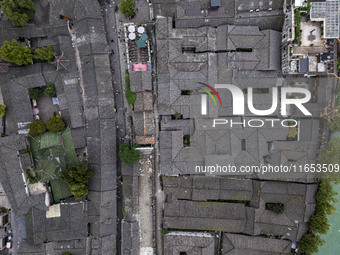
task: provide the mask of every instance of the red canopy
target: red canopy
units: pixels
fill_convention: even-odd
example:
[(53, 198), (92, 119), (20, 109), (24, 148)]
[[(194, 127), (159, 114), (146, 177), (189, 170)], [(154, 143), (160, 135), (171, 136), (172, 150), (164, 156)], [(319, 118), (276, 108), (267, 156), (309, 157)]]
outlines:
[(133, 66), (132, 70), (135, 71), (148, 71), (148, 65), (146, 64), (133, 64)]

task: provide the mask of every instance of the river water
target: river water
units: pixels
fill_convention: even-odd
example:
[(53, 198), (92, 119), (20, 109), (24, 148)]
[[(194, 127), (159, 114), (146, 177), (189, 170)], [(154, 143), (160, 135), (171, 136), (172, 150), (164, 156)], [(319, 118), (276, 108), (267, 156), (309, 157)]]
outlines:
[(325, 240), (325, 244), (319, 248), (319, 252), (315, 255), (339, 255), (340, 253), (340, 184), (336, 184), (338, 185), (334, 185), (334, 188), (338, 194), (337, 198), (339, 202), (335, 204), (336, 210), (335, 214), (333, 215), (328, 216), (331, 227), (327, 234), (321, 236)]

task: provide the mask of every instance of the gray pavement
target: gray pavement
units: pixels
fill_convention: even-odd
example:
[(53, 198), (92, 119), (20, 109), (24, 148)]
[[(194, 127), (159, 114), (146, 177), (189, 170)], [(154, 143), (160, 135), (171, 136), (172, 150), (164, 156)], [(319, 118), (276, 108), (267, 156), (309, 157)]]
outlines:
[(53, 117), (55, 112), (58, 116), (59, 109), (58, 105), (53, 105), (52, 98), (44, 94), (43, 94), (39, 100), (37, 102), (37, 107), (39, 110), (39, 114), (38, 114), (41, 120), (42, 120), (46, 123), (50, 117)]
[(154, 255), (153, 240), (153, 219), (152, 200), (153, 192), (152, 188), (153, 182), (152, 184), (153, 173), (152, 164), (150, 159), (150, 155), (146, 155), (142, 154), (139, 177), (139, 206), (138, 210), (139, 214), (140, 243), (140, 255)]
[[(110, 50), (114, 52), (110, 54), (111, 71), (114, 71), (113, 76), (113, 85), (115, 96), (115, 105), (117, 112), (116, 116), (117, 126), (117, 149), (123, 143), (128, 143), (131, 132), (130, 119), (132, 112), (131, 106), (127, 104), (125, 97), (125, 84), (124, 79), (127, 66), (125, 53), (126, 51), (126, 46), (123, 40), (123, 23), (132, 22), (136, 24), (150, 23), (150, 13), (149, 4), (144, 0), (136, 1), (136, 7), (138, 10), (135, 17), (130, 20), (126, 19), (119, 11), (115, 13), (115, 7), (120, 1), (111, 1), (111, 3), (103, 3), (102, 12), (104, 17), (107, 39)], [(151, 168), (151, 172), (146, 175), (142, 175), (140, 181), (140, 194), (139, 209), (140, 219), (139, 223), (141, 233), (140, 254), (154, 254), (153, 245), (153, 238), (152, 209), (151, 205), (152, 201), (152, 183), (149, 176), (153, 174), (151, 163), (146, 157), (142, 163), (142, 169), (146, 170)], [(119, 185), (117, 188), (117, 215), (118, 217), (117, 254), (121, 254), (121, 222), (123, 217), (122, 212), (122, 190)], [(122, 179), (121, 174), (121, 163), (117, 160), (117, 181), (119, 184)], [(155, 254), (161, 254), (159, 251)], [(161, 223), (161, 216), (159, 221)], [(159, 234), (161, 230), (159, 227)], [(162, 250), (162, 244), (160, 250)]]

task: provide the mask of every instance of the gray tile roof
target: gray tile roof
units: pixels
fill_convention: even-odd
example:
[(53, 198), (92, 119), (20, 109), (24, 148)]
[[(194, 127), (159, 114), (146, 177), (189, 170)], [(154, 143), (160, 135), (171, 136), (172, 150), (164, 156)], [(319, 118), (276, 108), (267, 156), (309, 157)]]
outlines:
[[(170, 18), (157, 19), (156, 26), (157, 44), (157, 63), (159, 96), (158, 99), (160, 114), (172, 114), (176, 111), (182, 111), (184, 118), (192, 118), (194, 113), (185, 107), (190, 101), (181, 96), (181, 90), (197, 90), (197, 81), (212, 84), (220, 81), (224, 83), (226, 78), (231, 78), (239, 72), (255, 72), (253, 76), (260, 76), (256, 72), (267, 71), (266, 75), (271, 72), (275, 72), (272, 77), (277, 77), (277, 72), (281, 70), (280, 57), (280, 48), (281, 36), (279, 32), (271, 30), (261, 30), (256, 26), (245, 26), (223, 25), (216, 28), (212, 27), (190, 28), (172, 28), (172, 22)], [(186, 53), (182, 51), (182, 47), (195, 47), (195, 53)], [(165, 74), (169, 74), (170, 77), (165, 78)], [(250, 53), (246, 51), (252, 49)], [(263, 107), (268, 107), (268, 105), (263, 105)]]
[(138, 222), (136, 221), (131, 223), (124, 220), (123, 219), (122, 226), (122, 253), (124, 254), (131, 255), (138, 254), (139, 252), (139, 239), (140, 241), (139, 233), (139, 229)]
[(164, 236), (164, 255), (178, 255), (179, 252), (186, 252), (189, 254), (214, 254), (216, 248), (214, 235), (209, 233), (189, 232), (172, 231), (168, 234)]
[(40, 244), (45, 242), (48, 240), (53, 242), (56, 241), (66, 240), (81, 239), (85, 239), (87, 236), (87, 226), (84, 222), (86, 218), (83, 205), (82, 203), (79, 203), (70, 205), (62, 204), (60, 205), (61, 211), (61, 217), (51, 218), (46, 218), (46, 212), (36, 208), (32, 208), (29, 213), (26, 217), (26, 224), (27, 240), (34, 244)]
[(223, 231), (232, 232), (240, 232), (244, 229), (246, 222), (245, 211), (245, 207), (243, 204), (239, 204), (211, 202), (197, 202), (181, 200), (176, 200), (172, 202), (166, 202), (164, 206), (164, 227), (174, 229), (197, 230)]
[[(95, 200), (95, 205), (91, 205), (91, 232), (95, 239), (92, 243), (92, 255), (102, 251), (106, 254), (114, 254), (115, 249), (116, 219), (115, 158), (111, 156), (116, 154), (115, 133), (115, 120), (113, 91), (108, 56), (108, 49), (99, 2), (88, 0), (79, 2), (58, 0), (50, 2), (44, 0), (39, 2), (40, 7), (46, 11), (40, 20), (36, 19), (34, 24), (29, 24), (23, 28), (14, 28), (5, 21), (1, 23), (6, 32), (0, 31), (0, 40), (22, 37), (30, 37), (38, 45), (45, 45), (51, 42), (52, 48), (60, 54), (62, 50), (65, 58), (69, 60), (66, 64), (68, 70), (61, 70), (55, 73), (55, 66), (46, 63), (17, 68), (12, 68), (8, 74), (8, 79), (18, 86), (9, 87), (12, 98), (16, 100), (13, 104), (17, 109), (13, 107), (13, 111), (18, 122), (23, 122), (18, 129), (27, 130), (27, 122), (32, 120), (31, 106), (26, 92), (29, 87), (43, 86), (50, 82), (55, 83), (60, 103), (60, 109), (63, 116), (73, 129), (74, 142), (76, 147), (83, 147), (88, 145), (88, 152), (87, 159), (94, 171), (94, 175), (89, 185), (90, 189), (89, 197)], [(38, 203), (32, 198), (24, 200), (27, 196), (22, 188), (22, 184), (18, 183), (22, 179), (20, 169), (15, 165), (18, 170), (18, 176), (13, 172), (12, 176), (16, 176), (15, 185), (8, 181), (7, 192), (14, 194), (13, 203), (13, 210), (17, 211), (19, 215), (26, 213), (28, 209), (34, 206), (42, 210), (43, 200)], [(81, 60), (84, 85), (82, 92), (78, 83), (79, 75), (75, 61), (75, 54), (65, 21), (59, 18), (60, 14), (69, 16), (73, 20), (75, 29), (77, 33), (77, 43)], [(10, 164), (18, 164), (17, 154), (12, 152), (13, 157)], [(87, 228), (86, 221), (81, 223), (74, 221), (81, 227)], [(51, 254), (58, 254), (62, 251), (55, 247), (56, 252)], [(15, 187), (19, 191), (9, 191)], [(85, 252), (78, 250), (79, 254), (85, 254)], [(55, 248), (51, 247), (49, 252)], [(47, 254), (44, 249), (43, 254)], [(73, 250), (77, 254), (77, 250)]]
[(130, 79), (130, 86), (132, 91), (135, 92), (152, 91), (152, 87), (151, 72), (147, 71), (135, 71), (129, 73)]
[(291, 254), (291, 242), (286, 240), (280, 240), (261, 237), (255, 237), (243, 235), (238, 235), (234, 234), (224, 233), (222, 247), (223, 245), (223, 250), (222, 255), (238, 255), (255, 254), (259, 254), (286, 255)]
[[(216, 26), (220, 25), (233, 24), (244, 25), (255, 24), (263, 29), (274, 29), (279, 31), (282, 27), (283, 23), (282, 1), (273, 2), (271, 1), (255, 1), (251, 7), (248, 2), (241, 0), (230, 1), (226, 0), (221, 0), (221, 6), (216, 11), (214, 8), (210, 8), (210, 0), (200, 0), (195, 2), (195, 4), (188, 0), (186, 1), (182, 1), (176, 4), (166, 2), (162, 8), (162, 13), (159, 15), (164, 15), (163, 12), (167, 12), (176, 11), (176, 27), (186, 28), (191, 27)], [(268, 12), (269, 7), (273, 9), (271, 12)], [(259, 9), (259, 12), (255, 12), (255, 9)], [(249, 12), (252, 8), (253, 12)]]
[(303, 58), (299, 60), (299, 72), (302, 73), (307, 73), (309, 69), (309, 59), (307, 58)]
[[(233, 165), (239, 166), (246, 165), (259, 165), (264, 163), (264, 157), (268, 155), (273, 155), (278, 151), (286, 155), (287, 161), (280, 157), (278, 164), (286, 164), (288, 160), (301, 159), (307, 157), (308, 160), (313, 160), (313, 154), (308, 155), (308, 151), (305, 146), (298, 141), (284, 141), (287, 139), (288, 129), (283, 127), (272, 128), (267, 125), (271, 124), (266, 122), (266, 126), (261, 128), (241, 128), (241, 125), (232, 127), (221, 125), (211, 130), (206, 128), (211, 121), (206, 122), (196, 119), (194, 134), (191, 134), (189, 147), (185, 147), (183, 143), (183, 128), (180, 128), (181, 121), (178, 121), (178, 126), (172, 125), (175, 128), (160, 132), (161, 172), (164, 175), (171, 175), (176, 174), (171, 172), (173, 169), (178, 175), (178, 170), (187, 174), (195, 174), (196, 166)], [(246, 151), (242, 151), (241, 144), (241, 139), (246, 139)], [(269, 150), (268, 144), (272, 142), (275, 149), (273, 152)], [(240, 118), (228, 118), (229, 121), (240, 122)], [(300, 151), (300, 153), (289, 153), (290, 150)], [(169, 166), (172, 162), (177, 168)], [(172, 152), (169, 156), (169, 148), (172, 148)], [(247, 121), (248, 117), (243, 119)], [(162, 140), (166, 141), (163, 144)]]
[[(42, 209), (46, 209), (44, 201), (45, 197), (44, 195), (32, 196), (28, 196), (25, 191), (25, 186), (24, 181), (22, 175), (23, 170), (30, 166), (30, 162), (25, 154), (21, 154), (18, 158), (19, 150), (27, 148), (25, 141), (25, 137), (20, 135), (14, 135), (12, 136), (3, 137), (0, 142), (0, 159), (1, 163), (0, 169), (1, 183), (3, 187), (11, 205), (12, 209), (17, 215), (21, 215), (26, 213), (32, 206), (37, 206)], [(20, 164), (22, 165), (22, 170), (20, 165)]]
[(163, 176), (163, 185), (165, 194), (170, 195), (178, 199), (191, 199), (195, 201), (222, 200), (236, 200), (251, 201), (253, 194), (253, 185), (251, 180), (245, 180), (211, 177), (167, 177)]
[[(166, 203), (164, 209), (164, 226), (174, 229), (186, 229), (215, 230), (219, 231), (210, 221), (211, 217), (218, 219), (219, 224), (225, 224), (223, 228), (228, 228), (227, 232), (235, 232), (234, 226), (238, 226), (236, 232), (251, 235), (270, 234), (279, 235), (292, 240), (297, 240), (302, 236), (298, 229), (302, 229), (309, 220), (315, 209), (315, 195), (318, 185), (271, 181), (265, 181), (241, 179), (232, 179), (224, 177), (205, 177), (189, 176), (169, 177), (163, 176), (163, 187), (166, 198)], [(284, 210), (282, 214), (277, 214), (266, 209), (266, 203), (280, 203), (284, 204)], [(219, 210), (225, 210), (225, 214), (229, 213), (228, 209), (230, 205), (236, 207), (241, 216), (240, 218), (233, 218), (233, 214), (229, 217), (219, 215)], [(200, 224), (195, 225), (190, 218), (199, 219)], [(245, 215), (245, 224), (241, 226), (242, 215)], [(243, 203), (236, 204), (235, 201), (239, 201)], [(216, 213), (211, 216), (207, 213)], [(196, 210), (203, 211), (198, 213)], [(212, 212), (210, 210), (216, 210)]]
[(134, 104), (134, 111), (137, 112), (145, 112), (149, 111), (149, 112), (153, 111), (153, 93), (151, 92), (137, 92), (136, 95), (136, 100)]

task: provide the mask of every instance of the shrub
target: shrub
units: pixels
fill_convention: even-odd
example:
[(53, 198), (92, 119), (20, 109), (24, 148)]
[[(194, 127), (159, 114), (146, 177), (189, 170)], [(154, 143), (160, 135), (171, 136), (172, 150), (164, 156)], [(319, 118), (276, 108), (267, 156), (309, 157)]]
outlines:
[(185, 135), (183, 138), (183, 143), (186, 145), (190, 145), (190, 135)]
[(269, 210), (273, 212), (278, 214), (282, 214), (284, 210), (284, 204), (278, 203), (266, 203), (266, 210)]
[(6, 113), (6, 105), (4, 104), (0, 104), (0, 117), (3, 117)]
[(298, 134), (298, 130), (297, 127), (289, 127), (288, 134), (288, 138), (292, 139), (296, 138)]
[(127, 89), (130, 89), (130, 82), (129, 75), (128, 73), (125, 77), (125, 82)]
[(308, 1), (307, 6), (302, 6), (297, 9), (301, 10), (308, 11), (311, 9), (311, 3), (309, 2)]
[(176, 119), (180, 119), (182, 115), (181, 113), (175, 112), (177, 113), (173, 114), (173, 117)]
[(23, 26), (29, 22), (34, 17), (35, 13), (35, 9), (32, 0), (22, 0), (18, 1), (14, 0), (2, 0), (1, 6), (2, 10), (6, 17), (11, 21), (14, 26)]
[(9, 211), (4, 207), (0, 207), (0, 212), (8, 213), (7, 212)]
[(181, 93), (181, 95), (191, 95), (191, 90), (182, 90)]
[(133, 164), (137, 162), (140, 159), (141, 155), (139, 151), (137, 149), (136, 151), (136, 146), (133, 146), (132, 148), (127, 144), (122, 144), (119, 149), (119, 155), (122, 162), (128, 164)]
[(122, 0), (118, 5), (121, 13), (127, 18), (133, 17), (135, 14), (135, 9), (136, 3), (132, 0)]
[(25, 172), (27, 178), (29, 182), (29, 184), (34, 184), (38, 182), (39, 180), (34, 174), (33, 176), (31, 169), (26, 169)]
[(26, 46), (21, 46), (17, 41), (13, 39), (10, 43), (6, 40), (0, 49), (0, 57), (4, 60), (8, 62), (14, 63), (20, 66), (27, 65), (31, 63), (33, 57), (30, 49)]
[(318, 247), (323, 245), (324, 244), (324, 240), (318, 235), (314, 234), (304, 234), (300, 240), (298, 244), (299, 251), (303, 254), (310, 255), (318, 252)]
[(28, 134), (31, 136), (36, 136), (40, 134), (45, 132), (46, 130), (46, 124), (41, 120), (34, 120), (29, 126), (29, 130)]
[(36, 49), (34, 52), (37, 55), (34, 55), (34, 58), (40, 60), (47, 61), (48, 63), (52, 63), (53, 60), (56, 54), (57, 53), (53, 51), (50, 45), (48, 45), (48, 46)]
[(165, 235), (171, 232), (170, 231), (170, 230), (166, 228), (163, 228), (162, 230), (162, 234)]
[(122, 208), (122, 213), (124, 220), (126, 218), (127, 214), (127, 212), (125, 210), (125, 205), (123, 201)]
[(301, 13), (299, 9), (295, 9), (295, 42), (299, 43), (299, 44), (301, 43), (300, 39), (302, 32), (300, 28), (300, 23), (302, 18)]
[(126, 98), (128, 103), (131, 105), (133, 105), (135, 103), (136, 99), (136, 97), (137, 97), (135, 93), (128, 89), (127, 88), (125, 95), (126, 93)]
[(36, 100), (40, 99), (41, 96), (43, 92), (40, 88), (30, 88), (28, 91), (29, 96), (31, 99), (35, 99)]
[(23, 149), (19, 151), (21, 153), (19, 154), (23, 154), (30, 153), (31, 152), (31, 148), (26, 148), (28, 149)]
[(52, 132), (57, 132), (61, 131), (65, 128), (65, 124), (61, 117), (59, 116), (54, 116), (56, 117), (51, 117), (46, 124), (47, 129), (51, 131)]

